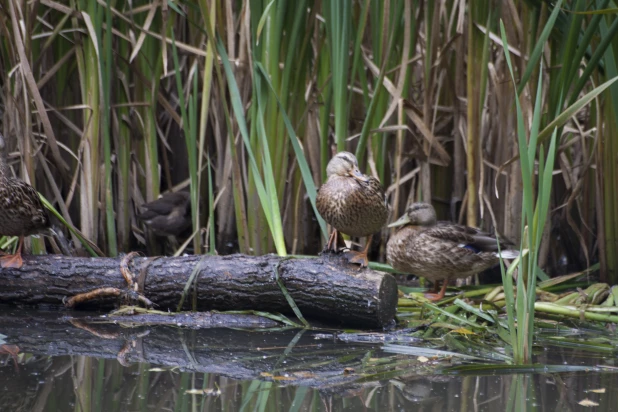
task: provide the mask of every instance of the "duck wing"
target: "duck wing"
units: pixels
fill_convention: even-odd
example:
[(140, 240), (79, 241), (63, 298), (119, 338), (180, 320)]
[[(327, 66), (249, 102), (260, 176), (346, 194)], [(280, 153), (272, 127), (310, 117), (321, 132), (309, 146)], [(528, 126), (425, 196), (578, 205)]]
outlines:
[(364, 176), (369, 180), (364, 185), (368, 192), (375, 196), (377, 200), (381, 201), (388, 212), (390, 212), (391, 208), (387, 198), (385, 194), (384, 189), (380, 181), (372, 176), (368, 175)]
[[(470, 249), (476, 253), (485, 252), (498, 252), (498, 241), (496, 237), (479, 229), (461, 225), (454, 224), (449, 222), (439, 222), (433, 227), (423, 231), (423, 236), (429, 236), (436, 239), (453, 243), (463, 248)], [(500, 242), (501, 248), (506, 248), (506, 243)]]
[(160, 198), (146, 204), (142, 205), (142, 211), (139, 215), (139, 219), (146, 220), (152, 219), (158, 216), (163, 216), (170, 215), (175, 209), (184, 208), (186, 213), (189, 207), (189, 194), (186, 192), (176, 192), (172, 193), (169, 193)]

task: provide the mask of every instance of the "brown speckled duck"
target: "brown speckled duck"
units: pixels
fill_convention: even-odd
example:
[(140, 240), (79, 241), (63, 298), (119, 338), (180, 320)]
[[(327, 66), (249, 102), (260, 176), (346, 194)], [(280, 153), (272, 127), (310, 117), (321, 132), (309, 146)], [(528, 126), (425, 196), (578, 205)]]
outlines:
[(316, 200), (317, 209), (320, 214), (334, 229), (324, 251), (338, 251), (339, 231), (354, 237), (368, 237), (365, 248), (360, 252), (350, 251), (346, 252), (349, 262), (357, 263), (364, 267), (368, 265), (367, 253), (373, 234), (381, 230), (387, 222), (389, 210), (382, 187), (379, 181), (371, 176), (364, 175), (359, 171), (356, 157), (350, 152), (339, 152), (330, 161), (327, 166), (327, 180), (319, 189)]
[[(465, 278), (499, 264), (498, 244), (495, 237), (478, 229), (449, 222), (437, 222), (435, 210), (432, 205), (425, 203), (414, 203), (407, 208), (406, 213), (399, 219), (388, 227), (402, 227), (390, 237), (387, 246), (387, 261), (394, 268), (400, 271), (424, 277), (434, 283), (434, 292), (437, 292), (438, 281), (443, 280), (443, 284), (439, 294), (425, 294), (430, 299), (436, 301), (444, 297), (449, 279)], [(506, 246), (501, 243), (501, 256), (508, 259), (515, 258), (520, 252), (513, 250), (505, 250)]]
[(142, 210), (138, 217), (141, 220), (157, 235), (162, 236), (179, 236), (192, 225), (191, 218), (190, 195), (185, 191), (180, 192), (172, 192), (162, 195), (162, 197), (153, 201), (142, 205)]
[(19, 243), (15, 254), (0, 256), (0, 267), (20, 268), (23, 264), (21, 253), (25, 236), (46, 233), (50, 227), (50, 220), (36, 190), (28, 184), (12, 177), (6, 160), (7, 148), (3, 137), (0, 133), (0, 235), (7, 236), (19, 236)]

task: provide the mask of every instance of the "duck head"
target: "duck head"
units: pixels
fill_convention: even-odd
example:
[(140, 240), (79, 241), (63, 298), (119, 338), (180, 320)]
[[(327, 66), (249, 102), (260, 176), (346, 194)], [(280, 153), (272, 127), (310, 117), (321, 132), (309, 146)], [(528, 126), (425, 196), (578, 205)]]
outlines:
[(437, 221), (435, 210), (431, 204), (418, 202), (412, 204), (406, 209), (406, 213), (393, 223), (387, 226), (390, 227), (395, 227), (407, 225), (424, 226), (429, 226), (434, 225)]
[(351, 177), (362, 183), (366, 183), (369, 181), (369, 177), (361, 173), (358, 167), (357, 158), (352, 153), (343, 151), (336, 154), (330, 161), (327, 166), (326, 170), (328, 179), (333, 176)]

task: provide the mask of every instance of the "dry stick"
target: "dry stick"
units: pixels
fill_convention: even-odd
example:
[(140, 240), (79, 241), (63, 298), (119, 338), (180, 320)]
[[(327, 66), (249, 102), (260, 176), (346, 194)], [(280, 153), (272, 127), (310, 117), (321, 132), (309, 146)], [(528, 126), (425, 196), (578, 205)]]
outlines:
[[(393, 217), (396, 219), (400, 215), (399, 210), (400, 188), (402, 184), (401, 179), (401, 171), (403, 148), (403, 134), (401, 130), (398, 130), (396, 137), (396, 148), (394, 158), (395, 174), (396, 172), (394, 187), (395, 185), (395, 194), (392, 203)], [(398, 122), (399, 124), (403, 123), (403, 101), (398, 98)], [(388, 231), (392, 234), (395, 229)], [(388, 193), (387, 189), (386, 193)]]
[[(69, 225), (74, 226), (71, 219), (70, 214), (67, 208), (63, 198), (54, 179), (48, 166), (41, 152), (38, 152), (37, 155), (43, 168), (45, 175), (47, 176), (48, 182), (51, 188), (55, 198), (59, 206), (63, 216)], [(76, 234), (71, 231), (69, 231), (70, 234), (74, 243), (74, 244), (78, 244), (79, 240)]]
[(139, 289), (140, 285), (144, 286), (142, 282), (134, 282), (134, 277), (128, 266), (131, 259), (140, 255), (138, 252), (131, 252), (123, 257), (120, 263), (120, 272), (127, 284), (129, 290), (122, 290), (118, 288), (108, 287), (99, 288), (86, 292), (78, 294), (64, 301), (65, 307), (72, 308), (78, 304), (104, 297), (118, 297), (124, 295), (127, 300), (140, 302), (146, 307), (151, 308), (155, 304), (145, 297)]
[(20, 60), (21, 72), (25, 79), (36, 107), (39, 112), (40, 119), (47, 137), (47, 142), (51, 150), (55, 162), (61, 175), (65, 182), (70, 182), (68, 174), (69, 167), (62, 158), (56, 141), (54, 133), (41, 96), (32, 72), (25, 50), (23, 40), (20, 35), (20, 26), (16, 17), (14, 0), (9, 0), (9, 6), (15, 42)]

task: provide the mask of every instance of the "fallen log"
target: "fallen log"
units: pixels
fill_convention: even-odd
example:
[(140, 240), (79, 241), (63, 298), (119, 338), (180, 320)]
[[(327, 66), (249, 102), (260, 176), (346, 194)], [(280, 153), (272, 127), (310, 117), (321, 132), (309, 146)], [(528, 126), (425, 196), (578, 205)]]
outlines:
[[(318, 258), (282, 258), (272, 255), (253, 257), (239, 254), (223, 256), (198, 256), (149, 258), (133, 257), (127, 267), (139, 286), (139, 291), (160, 310), (176, 310), (186, 284), (195, 268), (197, 275), (182, 310), (253, 310), (271, 312), (292, 313), (291, 307), (277, 281), (278, 277), (304, 317), (324, 319), (328, 322), (366, 328), (382, 327), (393, 321), (397, 303), (397, 284), (392, 275), (367, 269), (359, 270), (358, 266), (349, 264), (342, 258), (335, 255)], [(126, 270), (123, 277), (121, 267), (127, 263), (119, 258), (84, 258), (45, 255), (24, 257), (24, 264), (20, 269), (6, 268), (1, 270), (0, 303), (39, 305), (44, 304), (60, 305), (73, 296), (98, 290), (127, 290)], [(107, 293), (104, 297), (95, 301), (98, 308), (107, 308), (117, 302), (117, 294)], [(92, 300), (85, 303), (92, 306)]]

